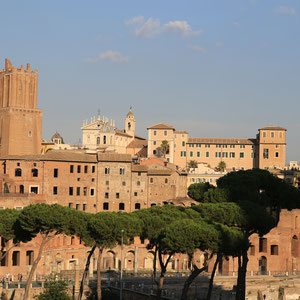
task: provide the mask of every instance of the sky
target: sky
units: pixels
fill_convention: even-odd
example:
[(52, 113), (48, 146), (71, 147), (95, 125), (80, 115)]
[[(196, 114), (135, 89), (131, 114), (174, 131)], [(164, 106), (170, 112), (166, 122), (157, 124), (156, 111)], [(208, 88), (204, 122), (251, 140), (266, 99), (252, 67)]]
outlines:
[(38, 106), (43, 110), (43, 137), (49, 140), (57, 129), (67, 143), (77, 144), (81, 138), (81, 126), (83, 121), (97, 115), (98, 110), (108, 118), (115, 120), (118, 128), (123, 130), (125, 117), (131, 105), (136, 119), (136, 134), (147, 137), (147, 127), (162, 122), (173, 126), (178, 130), (188, 130), (190, 137), (255, 138), (258, 128), (271, 125), (285, 127), (287, 131), (287, 161), (300, 159), (300, 119), (300, 59), (300, 0), (294, 0), (140, 0), (90, 0), (84, 1), (72, 0), (11, 0), (1, 2), (0, 29), (0, 69), (4, 68), (4, 59), (9, 58), (15, 67), (28, 63), (39, 72)]

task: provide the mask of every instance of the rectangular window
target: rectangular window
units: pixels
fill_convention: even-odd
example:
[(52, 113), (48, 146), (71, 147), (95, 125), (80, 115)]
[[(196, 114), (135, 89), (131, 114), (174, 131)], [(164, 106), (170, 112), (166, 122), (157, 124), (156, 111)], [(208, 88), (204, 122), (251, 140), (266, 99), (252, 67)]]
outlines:
[(80, 196), (80, 187), (77, 187), (77, 193), (76, 191), (77, 196)]
[(197, 152), (197, 157), (200, 157), (200, 152)]
[(68, 207), (71, 208), (73, 207), (73, 203), (68, 203)]
[(33, 193), (38, 194), (38, 186), (31, 186), (30, 189), (30, 193)]
[(279, 156), (279, 152), (275, 152), (275, 157), (278, 158)]
[(235, 148), (235, 145), (230, 145), (230, 148)]
[(209, 155), (209, 152), (206, 152), (206, 156), (208, 159)]
[(95, 166), (92, 166), (92, 173), (95, 173)]
[(80, 208), (80, 204), (76, 204), (76, 210), (79, 210)]
[(34, 256), (34, 251), (30, 250), (28, 251), (26, 251), (26, 265), (31, 265), (33, 264)]
[(73, 187), (69, 187), (69, 195), (72, 196), (73, 194)]
[(182, 141), (182, 146), (185, 146), (185, 141)]
[(110, 174), (110, 169), (109, 168), (105, 168), (105, 174)]
[(124, 180), (122, 183), (123, 186), (126, 186), (126, 182)]
[(53, 173), (55, 178), (59, 177), (58, 176), (58, 169), (56, 168), (54, 168), (54, 173)]
[(125, 208), (125, 204), (123, 203), (119, 203), (119, 210), (124, 210)]
[(205, 144), (205, 148), (210, 148), (210, 144)]
[(108, 186), (109, 185), (109, 181), (106, 181), (106, 185)]
[(77, 167), (77, 173), (81, 173), (81, 166), (79, 164)]
[(88, 173), (88, 166), (86, 164), (84, 167), (84, 173)]
[(215, 157), (221, 157), (221, 152), (215, 152)]
[(223, 148), (227, 148), (227, 147), (226, 143), (224, 146), (223, 144)]
[(125, 168), (120, 168), (120, 175), (124, 175), (125, 173)]
[(190, 151), (190, 157), (193, 157), (193, 153), (194, 152)]
[(116, 198), (119, 199), (120, 197), (119, 193), (116, 193)]
[(57, 195), (58, 193), (58, 188), (59, 187), (55, 186), (53, 188), (53, 195)]
[(259, 252), (267, 252), (267, 239), (265, 238), (259, 238)]
[(108, 202), (104, 202), (103, 205), (103, 210), (108, 210), (109, 208), (109, 203)]
[(90, 196), (94, 196), (95, 194), (95, 190), (96, 189), (92, 188), (90, 190)]
[(87, 204), (83, 204), (83, 211), (86, 211)]
[(70, 173), (73, 173), (74, 171), (74, 165), (70, 165)]
[(156, 141), (153, 141), (153, 145), (155, 146), (156, 145)]
[(164, 131), (164, 136), (167, 136), (167, 131)]
[(105, 194), (105, 198), (108, 199), (109, 197), (109, 193), (106, 192)]
[(278, 249), (278, 245), (271, 245), (271, 255), (278, 255), (279, 253)]
[(239, 145), (241, 146), (239, 147), (244, 149), (245, 147), (245, 145)]
[(153, 133), (154, 135), (155, 137), (157, 135), (157, 131), (155, 129)]
[(87, 187), (84, 187), (83, 190), (83, 195), (86, 196), (87, 196), (87, 190), (88, 192)]
[(268, 149), (263, 149), (263, 157), (264, 159), (268, 159), (269, 155), (269, 153)]
[(221, 146), (222, 145), (218, 144), (217, 143), (216, 148), (221, 148)]
[(138, 193), (136, 192), (134, 192), (134, 196), (138, 196)]
[(251, 158), (255, 158), (255, 153), (253, 151), (251, 154)]
[(263, 132), (263, 137), (266, 138), (266, 132)]
[(271, 138), (274, 138), (274, 134), (275, 136), (274, 132), (271, 132)]
[(227, 158), (228, 156), (228, 152), (223, 152), (222, 155), (223, 158)]
[(240, 158), (244, 158), (244, 152), (240, 152)]
[(235, 152), (230, 152), (229, 158), (230, 157), (231, 158), (235, 158)]

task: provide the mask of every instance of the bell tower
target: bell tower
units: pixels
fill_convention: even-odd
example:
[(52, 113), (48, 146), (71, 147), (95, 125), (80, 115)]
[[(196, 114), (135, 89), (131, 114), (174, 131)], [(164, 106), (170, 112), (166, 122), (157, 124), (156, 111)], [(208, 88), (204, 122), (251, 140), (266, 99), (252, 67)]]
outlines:
[(26, 70), (22, 65), (20, 68), (14, 67), (7, 58), (5, 61), (5, 68), (1, 71), (0, 69), (0, 156), (9, 155), (40, 154), (41, 152), (42, 124), (42, 111), (37, 108), (37, 98), (38, 76), (37, 70), (32, 71), (28, 63)]
[(132, 111), (132, 107), (130, 107), (130, 110), (127, 115), (125, 121), (125, 132), (130, 135), (134, 137), (135, 131), (135, 117)]

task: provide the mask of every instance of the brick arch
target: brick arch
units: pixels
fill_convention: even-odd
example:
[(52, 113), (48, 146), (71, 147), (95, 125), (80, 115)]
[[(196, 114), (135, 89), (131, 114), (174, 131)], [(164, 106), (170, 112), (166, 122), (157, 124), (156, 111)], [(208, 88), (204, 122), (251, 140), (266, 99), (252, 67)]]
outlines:
[(299, 243), (298, 238), (295, 234), (292, 238), (291, 243), (291, 253), (292, 257), (298, 257), (299, 253)]

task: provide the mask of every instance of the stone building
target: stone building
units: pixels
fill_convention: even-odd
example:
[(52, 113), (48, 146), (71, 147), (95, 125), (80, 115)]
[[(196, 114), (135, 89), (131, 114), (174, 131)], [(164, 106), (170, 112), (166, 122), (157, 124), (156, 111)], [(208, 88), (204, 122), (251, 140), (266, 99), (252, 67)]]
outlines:
[(37, 94), (38, 76), (37, 71), (32, 71), (29, 64), (27, 64), (27, 70), (22, 65), (20, 68), (14, 67), (8, 59), (5, 60), (5, 68), (0, 73), (0, 156), (4, 155), (25, 154), (41, 154), (42, 124), (42, 111), (37, 108)]
[(279, 127), (261, 127), (255, 139), (227, 138), (229, 139), (219, 138), (191, 138), (186, 131), (177, 131), (171, 126), (159, 123), (148, 128), (148, 157), (159, 156), (159, 149), (163, 140), (167, 141), (169, 145), (169, 151), (166, 155), (167, 160), (177, 165), (184, 169), (186, 169), (189, 162), (193, 160), (199, 163), (203, 163), (208, 164), (211, 168), (216, 168), (221, 161), (225, 162), (228, 170), (234, 170), (258, 168), (267, 169), (276, 168), (283, 169), (285, 165), (286, 147), (286, 129)]

